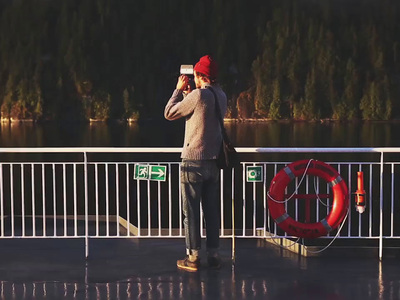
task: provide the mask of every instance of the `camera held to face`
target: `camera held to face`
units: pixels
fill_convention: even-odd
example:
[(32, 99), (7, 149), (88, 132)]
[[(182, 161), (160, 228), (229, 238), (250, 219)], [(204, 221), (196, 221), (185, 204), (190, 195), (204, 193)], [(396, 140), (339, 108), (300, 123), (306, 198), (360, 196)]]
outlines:
[(194, 74), (193, 65), (181, 65), (180, 70), (180, 74), (183, 75), (187, 75), (189, 76)]
[(180, 73), (181, 75), (185, 75), (189, 78), (189, 82), (190, 88), (188, 86), (188, 90), (190, 91), (195, 89), (194, 74), (193, 65), (181, 65), (180, 69)]

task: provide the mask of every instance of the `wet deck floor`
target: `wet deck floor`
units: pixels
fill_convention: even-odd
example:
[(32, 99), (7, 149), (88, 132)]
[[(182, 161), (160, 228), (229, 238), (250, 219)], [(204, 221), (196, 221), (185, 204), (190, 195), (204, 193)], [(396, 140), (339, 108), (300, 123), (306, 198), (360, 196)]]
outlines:
[(184, 239), (152, 239), (130, 240), (122, 239), (90, 240), (90, 257), (87, 262), (84, 258), (84, 245), (82, 240), (35, 240), (0, 240), (0, 299), (203, 299), (400, 299), (400, 256), (396, 254), (385, 258), (380, 263), (377, 254), (360, 256), (353, 251), (345, 251), (337, 255), (303, 258), (263, 241), (237, 239), (236, 248), (236, 265), (231, 265), (231, 240), (222, 239), (222, 254), (224, 258), (224, 266), (219, 270), (211, 270), (204, 266), (198, 273), (189, 273), (176, 270), (176, 260), (184, 256)]

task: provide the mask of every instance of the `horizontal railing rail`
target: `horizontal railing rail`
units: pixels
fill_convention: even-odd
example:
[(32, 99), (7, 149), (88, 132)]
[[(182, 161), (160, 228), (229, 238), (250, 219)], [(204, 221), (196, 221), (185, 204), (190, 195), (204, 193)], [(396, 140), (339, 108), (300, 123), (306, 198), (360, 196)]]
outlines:
[[(22, 147), (7, 147), (5, 148), (0, 148), (0, 153), (180, 153), (183, 148), (177, 147), (30, 147), (26, 148)], [(400, 153), (400, 147), (362, 147), (358, 148), (350, 147), (329, 147), (325, 148), (303, 147), (237, 147), (236, 151), (240, 153)]]
[[(84, 238), (86, 242), (86, 255), (88, 255), (88, 238), (179, 238), (184, 236), (180, 184), (180, 169), (179, 154), (182, 148), (92, 148), (79, 147), (75, 148), (0, 148), (0, 238)], [(221, 238), (259, 238), (274, 239), (278, 238), (297, 239), (282, 231), (269, 215), (267, 194), (271, 180), (286, 165), (295, 159), (314, 158), (325, 161), (338, 171), (347, 184), (349, 191), (350, 206), (346, 219), (340, 228), (317, 240), (331, 239), (364, 240), (379, 241), (379, 257), (382, 258), (384, 240), (397, 241), (400, 237), (400, 215), (396, 213), (399, 208), (399, 165), (398, 156), (389, 153), (400, 153), (400, 148), (254, 148), (236, 148), (243, 158), (240, 167), (230, 171), (221, 171), (220, 199), (221, 203)], [(353, 194), (357, 188), (357, 171), (364, 172), (367, 203), (365, 213), (359, 214), (354, 208)], [(308, 222), (317, 222), (326, 216), (332, 208), (332, 199), (328, 197), (322, 201), (311, 202), (311, 209), (306, 218)], [(307, 175), (300, 189), (305, 194), (321, 191), (329, 195), (329, 186), (321, 180)], [(165, 172), (163, 180), (136, 177), (138, 166), (161, 166)], [(287, 213), (300, 223), (305, 220), (303, 200), (295, 199), (286, 204)], [(260, 178), (249, 178), (249, 172), (259, 171)]]

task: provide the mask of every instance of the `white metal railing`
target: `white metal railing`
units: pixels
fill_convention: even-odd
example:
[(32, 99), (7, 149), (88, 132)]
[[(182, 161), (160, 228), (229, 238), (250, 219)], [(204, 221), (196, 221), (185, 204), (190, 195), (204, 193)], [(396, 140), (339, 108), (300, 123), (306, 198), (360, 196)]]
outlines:
[[(181, 210), (179, 154), (182, 148), (0, 148), (0, 238), (84, 238), (86, 242), (86, 256), (88, 256), (88, 238), (170, 238), (183, 237), (184, 233)], [(382, 258), (383, 240), (395, 240), (400, 238), (400, 215), (396, 214), (400, 205), (398, 188), (400, 179), (398, 155), (400, 148), (237, 148), (238, 152), (244, 157), (241, 167), (230, 172), (221, 172), (221, 238), (293, 238), (278, 228), (268, 214), (267, 193), (271, 180), (279, 170), (292, 161), (307, 158), (316, 158), (330, 164), (342, 175), (349, 188), (350, 206), (347, 218), (339, 232), (335, 231), (322, 239), (336, 239), (379, 240), (379, 258)], [(166, 181), (134, 180), (134, 164), (166, 165), (167, 172)], [(363, 215), (353, 209), (353, 194), (356, 189), (356, 171), (363, 171), (365, 175), (365, 186), (367, 197), (367, 208)], [(330, 212), (330, 198), (325, 203), (316, 202), (312, 215), (313, 220), (320, 220)], [(246, 182), (246, 170), (250, 166), (262, 166), (263, 178), (261, 182)], [(302, 220), (304, 207), (299, 200), (287, 204), (287, 212), (297, 220)], [(305, 193), (311, 193), (311, 189), (329, 189), (321, 182), (307, 176), (303, 188)], [(355, 153), (357, 158), (347, 158)]]

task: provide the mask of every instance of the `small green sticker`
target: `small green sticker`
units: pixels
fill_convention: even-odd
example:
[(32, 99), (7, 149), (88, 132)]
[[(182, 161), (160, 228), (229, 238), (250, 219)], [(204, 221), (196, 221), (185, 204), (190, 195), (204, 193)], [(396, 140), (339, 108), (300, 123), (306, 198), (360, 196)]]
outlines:
[(249, 182), (262, 182), (263, 180), (263, 167), (261, 166), (247, 166), (246, 169), (246, 181)]

